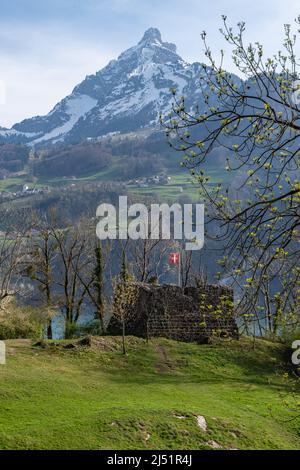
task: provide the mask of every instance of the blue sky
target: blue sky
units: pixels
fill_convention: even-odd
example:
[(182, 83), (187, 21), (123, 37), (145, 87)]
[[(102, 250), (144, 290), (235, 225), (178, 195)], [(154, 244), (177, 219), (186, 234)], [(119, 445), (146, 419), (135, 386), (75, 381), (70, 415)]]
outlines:
[(291, 23), (300, 12), (297, 0), (247, 0), (66, 0), (0, 0), (0, 126), (8, 127), (24, 118), (47, 113), (59, 100), (72, 91), (73, 87), (87, 75), (95, 72), (125, 49), (137, 43), (147, 28), (152, 26), (160, 29), (163, 39), (177, 44), (179, 53), (188, 61), (204, 61), (200, 33), (205, 29), (213, 50), (217, 51), (225, 46), (218, 30), (221, 25), (221, 15), (226, 14), (233, 25), (243, 19), (247, 24), (247, 37), (249, 41), (260, 40), (269, 54), (276, 52), (280, 45), (284, 23)]

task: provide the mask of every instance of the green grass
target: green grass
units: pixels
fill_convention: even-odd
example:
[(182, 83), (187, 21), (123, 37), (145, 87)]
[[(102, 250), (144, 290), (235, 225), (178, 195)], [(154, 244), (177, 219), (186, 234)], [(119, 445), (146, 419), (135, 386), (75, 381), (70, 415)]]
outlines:
[(119, 177), (119, 164), (120, 158), (115, 157), (113, 164), (107, 168), (99, 172), (84, 174), (86, 175), (76, 177), (76, 179), (66, 177), (48, 178), (42, 177), (38, 178), (38, 185), (43, 186), (60, 187), (74, 183), (89, 183), (99, 181), (113, 181)]
[(172, 185), (172, 184), (165, 186), (160, 186), (158, 185), (153, 187), (145, 188), (135, 188), (133, 189), (129, 188), (129, 191), (136, 195), (149, 196), (153, 196), (157, 195), (161, 199), (172, 202), (176, 202), (180, 196), (186, 196), (195, 202), (200, 200), (200, 195), (199, 190), (191, 188), (184, 188), (182, 192), (179, 185)]
[(118, 160), (117, 157), (115, 162), (108, 168), (102, 171), (95, 173), (90, 174), (86, 174), (80, 177), (80, 176), (75, 179), (66, 177), (60, 177), (52, 178), (40, 177), (36, 179), (35, 183), (28, 182), (28, 178), (26, 174), (24, 174), (4, 180), (0, 180), (0, 192), (3, 191), (14, 192), (26, 183), (31, 188), (37, 188), (47, 186), (54, 187), (61, 187), (69, 185), (73, 183), (90, 183), (98, 181), (114, 181), (114, 179), (118, 178), (119, 173), (118, 166)]
[[(284, 352), (282, 346), (262, 340), (257, 341), (255, 351), (248, 339), (209, 345), (184, 344), (164, 339), (151, 340), (148, 345), (143, 339), (128, 338), (129, 353), (126, 357), (120, 354), (120, 338), (104, 338), (102, 348), (86, 348), (64, 349), (62, 345), (45, 348), (33, 347), (30, 341), (15, 340), (7, 341), (8, 358), (6, 366), (0, 366), (0, 449), (208, 449), (208, 441), (213, 440), (226, 449), (300, 449), (300, 422), (293, 418), (283, 400), (291, 400), (287, 386), (282, 377), (281, 364)], [(196, 415), (204, 416), (208, 425), (207, 434), (197, 426)]]
[(18, 176), (17, 176), (9, 178), (5, 180), (0, 180), (0, 192), (5, 191), (9, 191), (13, 192), (17, 190), (20, 186), (24, 185), (26, 181), (26, 176), (22, 175)]
[[(176, 171), (168, 172), (168, 175), (171, 176), (171, 182), (167, 185), (156, 185), (146, 188), (140, 188), (136, 186), (133, 186), (128, 189), (133, 193), (147, 196), (157, 195), (161, 199), (174, 202), (180, 197), (185, 196), (194, 202), (201, 202), (203, 198), (202, 199), (201, 191), (198, 184), (191, 176), (187, 170), (181, 168)], [(206, 172), (210, 179), (210, 184), (213, 185), (220, 182), (229, 183), (231, 176), (223, 169), (212, 169)]]
[(171, 182), (167, 185), (154, 185), (147, 188), (140, 188), (136, 186), (129, 187), (129, 189), (132, 193), (147, 196), (157, 195), (161, 199), (172, 201), (176, 201), (181, 196), (185, 196), (189, 197), (193, 201), (198, 201), (201, 197), (199, 190), (193, 182), (190, 176), (186, 170), (181, 169), (180, 172), (168, 173), (171, 178)]

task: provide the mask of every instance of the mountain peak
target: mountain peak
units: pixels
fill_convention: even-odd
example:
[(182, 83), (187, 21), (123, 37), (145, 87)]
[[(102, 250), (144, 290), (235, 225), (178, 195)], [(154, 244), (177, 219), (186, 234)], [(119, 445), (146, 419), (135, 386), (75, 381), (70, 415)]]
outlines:
[(161, 33), (160, 32), (157, 28), (152, 27), (148, 29), (144, 33), (143, 37), (139, 43), (139, 46), (146, 46), (157, 45), (169, 50), (170, 51), (176, 54), (177, 52), (177, 48), (175, 44), (162, 41)]
[(148, 43), (157, 42), (162, 43), (161, 35), (160, 31), (156, 28), (150, 27), (152, 28), (147, 29), (144, 34), (142, 39), (141, 39), (140, 43)]
[(0, 128), (0, 142), (16, 141), (40, 145), (75, 142), (88, 138), (100, 138), (111, 133), (125, 133), (145, 128), (156, 129), (159, 124), (159, 115), (171, 109), (173, 96), (169, 88), (176, 89), (179, 95), (188, 95), (190, 102), (196, 102), (200, 69), (197, 64), (188, 64), (177, 54), (175, 44), (164, 42), (158, 29), (152, 27), (146, 30), (141, 40), (135, 45), (121, 53), (117, 59), (110, 61), (108, 65), (94, 74), (87, 76), (85, 80), (75, 87), (72, 93), (56, 105), (48, 115), (25, 120), (16, 124), (9, 130)]

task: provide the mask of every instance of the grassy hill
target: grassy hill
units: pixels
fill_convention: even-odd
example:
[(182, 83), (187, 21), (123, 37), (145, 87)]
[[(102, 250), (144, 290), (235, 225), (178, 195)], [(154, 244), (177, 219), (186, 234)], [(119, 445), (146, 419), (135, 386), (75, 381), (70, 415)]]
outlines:
[[(215, 342), (212, 346), (180, 343), (164, 339), (153, 339), (147, 344), (143, 339), (128, 337), (129, 354), (125, 357), (120, 354), (120, 338), (96, 338), (88, 348), (79, 344), (65, 342), (35, 346), (28, 340), (12, 340), (6, 342), (8, 351), (7, 364), (0, 367), (0, 449), (209, 449), (218, 445), (225, 449), (300, 449), (300, 422), (291, 413), (288, 404), (292, 405), (292, 396), (283, 376), (284, 350), (283, 346), (263, 340), (256, 340), (255, 350), (251, 340)], [(197, 416), (203, 416), (207, 424), (207, 433), (197, 425)]]

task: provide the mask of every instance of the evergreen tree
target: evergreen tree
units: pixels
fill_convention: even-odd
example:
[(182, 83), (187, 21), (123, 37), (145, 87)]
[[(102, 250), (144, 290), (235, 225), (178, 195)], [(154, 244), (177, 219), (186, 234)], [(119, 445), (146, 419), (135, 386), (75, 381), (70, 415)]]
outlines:
[(124, 282), (128, 282), (131, 278), (131, 277), (128, 270), (126, 255), (124, 248), (122, 251), (122, 258), (120, 275), (120, 279)]
[(103, 264), (102, 247), (100, 241), (95, 248), (95, 259), (96, 261), (94, 273), (94, 286), (96, 302), (96, 314), (100, 321), (101, 329), (103, 333), (104, 329), (104, 310), (103, 287)]

